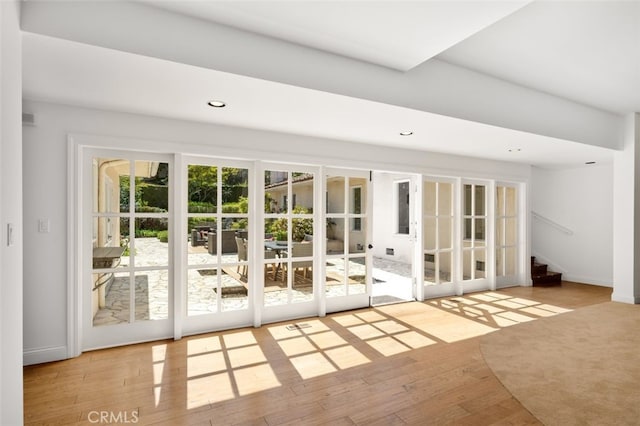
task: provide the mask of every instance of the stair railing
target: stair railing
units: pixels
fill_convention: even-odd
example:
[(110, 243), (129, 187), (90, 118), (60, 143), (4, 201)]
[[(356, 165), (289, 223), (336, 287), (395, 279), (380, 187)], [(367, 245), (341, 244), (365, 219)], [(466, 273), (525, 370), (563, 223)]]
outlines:
[(532, 217), (554, 228), (567, 235), (573, 235), (574, 233), (572, 230), (560, 224), (555, 221), (544, 216), (534, 211), (531, 211)]

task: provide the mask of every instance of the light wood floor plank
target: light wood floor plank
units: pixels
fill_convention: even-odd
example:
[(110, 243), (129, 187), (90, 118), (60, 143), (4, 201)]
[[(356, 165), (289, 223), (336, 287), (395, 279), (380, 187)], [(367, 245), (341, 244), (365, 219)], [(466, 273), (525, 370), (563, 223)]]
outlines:
[(501, 333), (499, 328), (610, 300), (611, 289), (565, 282), (562, 287), (546, 288), (516, 287), (503, 290), (353, 311), (294, 321), (309, 324), (309, 328), (290, 331), (286, 327), (290, 322), (188, 337), (179, 341), (165, 340), (86, 353), (75, 359), (24, 368), (25, 425), (90, 424), (89, 413), (99, 411), (138, 413), (140, 424), (177, 425), (372, 425), (437, 424), (450, 423), (476, 425), (540, 424), (502, 385), (483, 361), (479, 346), (480, 337), (488, 332)]

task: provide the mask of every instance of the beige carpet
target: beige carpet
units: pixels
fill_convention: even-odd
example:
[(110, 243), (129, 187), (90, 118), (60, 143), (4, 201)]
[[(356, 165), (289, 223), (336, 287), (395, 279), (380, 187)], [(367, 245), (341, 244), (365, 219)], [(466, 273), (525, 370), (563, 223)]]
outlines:
[(583, 308), (570, 312), (518, 325), (484, 336), (481, 341), (481, 349), (487, 363), (508, 390), (535, 416), (546, 425), (640, 425), (640, 306), (608, 302)]

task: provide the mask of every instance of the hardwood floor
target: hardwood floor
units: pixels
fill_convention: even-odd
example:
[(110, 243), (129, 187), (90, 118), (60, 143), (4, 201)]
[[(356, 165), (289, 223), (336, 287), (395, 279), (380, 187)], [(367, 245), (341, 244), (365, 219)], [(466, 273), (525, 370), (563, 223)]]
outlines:
[(189, 337), (178, 341), (160, 341), (85, 353), (78, 358), (24, 368), (25, 424), (99, 424), (114, 423), (208, 425), (218, 424), (277, 425), (353, 424), (382, 425), (455, 423), (473, 425), (508, 424), (540, 424), (501, 384), (484, 362), (479, 345), (481, 335), (523, 322), (610, 300), (611, 289), (564, 282), (562, 287), (544, 288), (516, 287), (494, 292), (488, 292), (332, 314), (324, 318), (312, 318), (289, 322)]

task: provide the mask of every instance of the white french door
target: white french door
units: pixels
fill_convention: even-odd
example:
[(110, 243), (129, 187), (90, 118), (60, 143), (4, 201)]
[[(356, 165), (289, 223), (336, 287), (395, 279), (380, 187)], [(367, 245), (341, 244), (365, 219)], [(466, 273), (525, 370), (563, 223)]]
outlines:
[(519, 213), (518, 208), (519, 204), (518, 187), (516, 184), (498, 183), (496, 187), (495, 230), (496, 262), (496, 284), (497, 288), (511, 286), (520, 284), (518, 277), (520, 270), (520, 260)]
[[(79, 175), (80, 241), (80, 344), (84, 350), (272, 322), (368, 306), (373, 295), (373, 270), (371, 246), (373, 209), (372, 182), (368, 171), (249, 161), (92, 148), (80, 148), (82, 169)], [(520, 198), (517, 185), (471, 180), (422, 177), (418, 181), (386, 179), (387, 186), (378, 189), (380, 195), (387, 187), (388, 206), (376, 206), (388, 216), (378, 226), (390, 228), (384, 244), (412, 262), (413, 296), (419, 298), (482, 290), (515, 283), (522, 270), (521, 248)]]
[(82, 260), (83, 264), (81, 280), (82, 320), (82, 349), (91, 349), (173, 336), (173, 305), (172, 254), (168, 243), (173, 237), (170, 185), (173, 180), (172, 156), (93, 149), (84, 149), (82, 158), (83, 164), (81, 187), (82, 223)]
[(325, 214), (324, 222), (325, 226), (323, 250), (326, 256), (322, 273), (327, 313), (369, 306), (371, 293), (372, 271), (372, 257), (369, 248), (372, 223), (370, 219), (372, 208), (372, 199), (370, 195), (369, 172), (343, 169), (325, 169), (324, 192), (325, 196), (323, 210)]
[(258, 174), (261, 185), (258, 192), (258, 199), (263, 201), (259, 207), (257, 231), (254, 238), (261, 243), (253, 246), (261, 272), (256, 275), (257, 289), (256, 300), (261, 308), (254, 322), (255, 325), (287, 319), (319, 315), (321, 307), (320, 280), (320, 256), (323, 231), (320, 226), (321, 216), (319, 193), (321, 181), (318, 167), (273, 163), (260, 163)]
[(455, 181), (445, 179), (425, 178), (422, 187), (422, 214), (423, 250), (421, 260), (423, 268), (423, 278), (425, 297), (429, 298), (455, 294), (454, 284), (458, 277), (456, 270), (455, 229), (456, 223), (455, 206), (456, 188)]
[(493, 257), (493, 250), (489, 253), (488, 248), (493, 248), (492, 224), (488, 219), (489, 215), (488, 208), (489, 199), (493, 200), (493, 194), (489, 190), (488, 182), (462, 181), (462, 217), (461, 266), (462, 288), (463, 292), (469, 292), (485, 290), (490, 288), (493, 265), (491, 261)]
[(211, 158), (83, 148), (81, 180), (82, 256), (81, 350), (85, 350), (250, 325), (308, 316), (323, 315), (327, 312), (368, 306), (371, 286), (371, 261), (368, 253), (371, 203), (368, 172)]
[(255, 222), (250, 214), (250, 205), (254, 202), (253, 177), (253, 163), (212, 158), (181, 156), (182, 177), (179, 230), (182, 257), (180, 283), (181, 293), (179, 309), (182, 321), (176, 325), (176, 334), (189, 334), (251, 325), (254, 317), (253, 302), (255, 290), (251, 246), (253, 242), (250, 235)]

